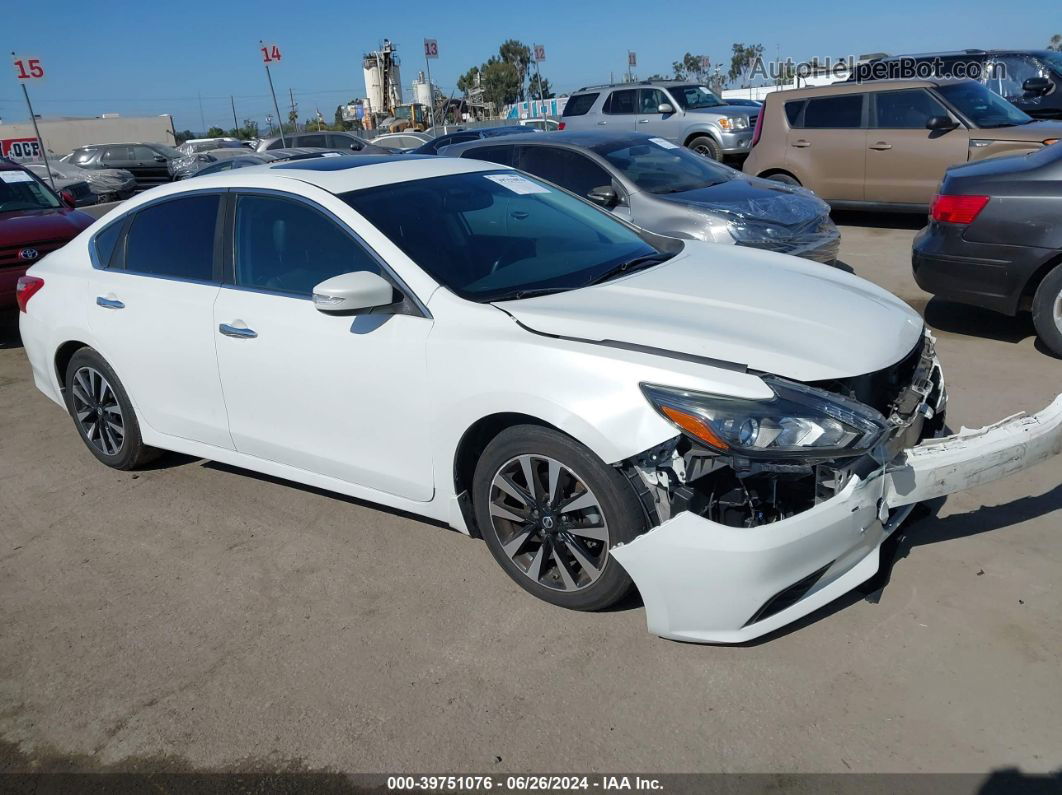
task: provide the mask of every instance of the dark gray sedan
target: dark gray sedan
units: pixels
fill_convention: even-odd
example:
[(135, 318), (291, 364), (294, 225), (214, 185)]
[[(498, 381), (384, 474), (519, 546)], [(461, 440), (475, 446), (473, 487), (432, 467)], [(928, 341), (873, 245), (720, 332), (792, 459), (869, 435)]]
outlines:
[(447, 147), (442, 154), (485, 160), (515, 167), (556, 184), (603, 207), (645, 230), (673, 237), (749, 246), (798, 256), (831, 265), (836, 259), (841, 236), (829, 216), (829, 207), (808, 190), (749, 176), (663, 139), (636, 133), (558, 132), (548, 134), (527, 134), (490, 138)]
[(1010, 315), (1030, 309), (1038, 337), (1055, 355), (1062, 356), (1062, 161), (1062, 143), (1056, 143), (1031, 154), (994, 158), (948, 168), (931, 206), (929, 224), (915, 237), (912, 262), (915, 280), (923, 290), (949, 300), (974, 305)]

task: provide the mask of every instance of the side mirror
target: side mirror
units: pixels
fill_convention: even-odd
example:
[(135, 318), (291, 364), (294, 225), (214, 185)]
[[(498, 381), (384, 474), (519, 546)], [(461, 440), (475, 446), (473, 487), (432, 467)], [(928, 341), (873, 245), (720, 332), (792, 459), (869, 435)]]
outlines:
[(1024, 81), (1022, 85), (1022, 90), (1026, 93), (1034, 95), (1042, 95), (1047, 93), (1051, 90), (1052, 83), (1050, 79), (1042, 76), (1029, 78)]
[(959, 125), (949, 116), (942, 115), (929, 117), (926, 122), (926, 129), (934, 131), (947, 131), (955, 128)]
[(602, 186), (591, 189), (587, 194), (587, 198), (592, 202), (607, 209), (614, 207), (618, 202), (618, 196), (615, 190), (610, 186)]
[(69, 208), (76, 208), (76, 198), (73, 193), (68, 190), (62, 190), (59, 194), (61, 201)]
[(662, 114), (669, 114), (674, 113), (674, 107), (669, 103), (662, 103), (658, 105), (658, 112)]
[(359, 271), (339, 275), (323, 281), (314, 287), (312, 299), (315, 307), (320, 311), (331, 314), (347, 314), (390, 305), (395, 303), (395, 288), (380, 275), (366, 271)]

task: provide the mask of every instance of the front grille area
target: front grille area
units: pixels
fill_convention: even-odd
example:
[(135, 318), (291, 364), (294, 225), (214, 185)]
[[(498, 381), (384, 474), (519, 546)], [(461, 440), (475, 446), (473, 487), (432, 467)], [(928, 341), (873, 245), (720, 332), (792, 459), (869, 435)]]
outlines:
[(924, 334), (915, 346), (907, 355), (895, 364), (877, 371), (843, 379), (813, 382), (809, 385), (861, 401), (877, 410), (887, 417), (891, 415), (891, 409), (903, 392), (912, 382), (921, 359), (926, 340)]
[[(63, 240), (59, 241), (46, 241), (26, 242), (13, 246), (0, 246), (0, 268), (17, 266), (24, 267), (31, 265), (47, 254), (62, 247), (67, 241)], [(36, 249), (39, 255), (35, 260), (23, 260), (18, 258), (18, 252), (26, 248)]]

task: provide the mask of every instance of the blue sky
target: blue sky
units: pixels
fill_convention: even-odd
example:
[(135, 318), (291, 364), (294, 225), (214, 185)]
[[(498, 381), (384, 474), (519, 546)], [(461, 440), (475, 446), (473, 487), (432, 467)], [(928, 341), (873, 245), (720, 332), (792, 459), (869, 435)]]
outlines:
[[(740, 3), (567, 0), (497, 0), (360, 2), (256, 0), (252, 2), (98, 2), (79, 4), (52, 2), (6, 4), (0, 38), (4, 51), (41, 57), (48, 74), (45, 81), (30, 87), (37, 114), (47, 116), (116, 113), (127, 115), (173, 114), (177, 129), (202, 129), (199, 96), (205, 125), (233, 126), (229, 95), (234, 95), (238, 119), (255, 118), (262, 125), (272, 102), (256, 47), (259, 39), (278, 41), (285, 57), (273, 74), (283, 113), (289, 88), (294, 89), (303, 121), (318, 107), (330, 120), (337, 104), (365, 93), (359, 57), (386, 37), (398, 44), (406, 87), (423, 65), (422, 38), (437, 38), (441, 56), (431, 64), (433, 80), (448, 94), (467, 67), (483, 62), (507, 38), (546, 45), (547, 59), (541, 70), (557, 90), (571, 90), (624, 72), (628, 48), (638, 52), (638, 74), (665, 73), (684, 52), (709, 55), (714, 63), (727, 61), (732, 42), (763, 43), (767, 55), (797, 60), (877, 51), (906, 52), (973, 47), (1043, 47), (1053, 33), (1062, 33), (1062, 14), (1045, 13), (1052, 3), (1015, 1), (1004, 6), (985, 0), (832, 4), (767, 0)], [(29, 118), (11, 67), (6, 64), (0, 83), (0, 119), (13, 122)]]

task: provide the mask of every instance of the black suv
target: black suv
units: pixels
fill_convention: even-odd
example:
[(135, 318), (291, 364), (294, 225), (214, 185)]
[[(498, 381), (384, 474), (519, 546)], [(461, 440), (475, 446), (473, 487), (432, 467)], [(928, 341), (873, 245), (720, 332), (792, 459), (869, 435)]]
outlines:
[(848, 79), (861, 82), (885, 79), (924, 79), (938, 77), (971, 78), (977, 80), (1034, 118), (1047, 119), (1062, 119), (1062, 52), (1043, 50), (971, 50), (964, 51), (888, 56), (859, 64)]
[(139, 188), (144, 188), (172, 181), (167, 164), (183, 155), (175, 149), (165, 145), (153, 143), (113, 143), (111, 144), (97, 144), (79, 147), (63, 160), (85, 169), (123, 169), (132, 173)]

